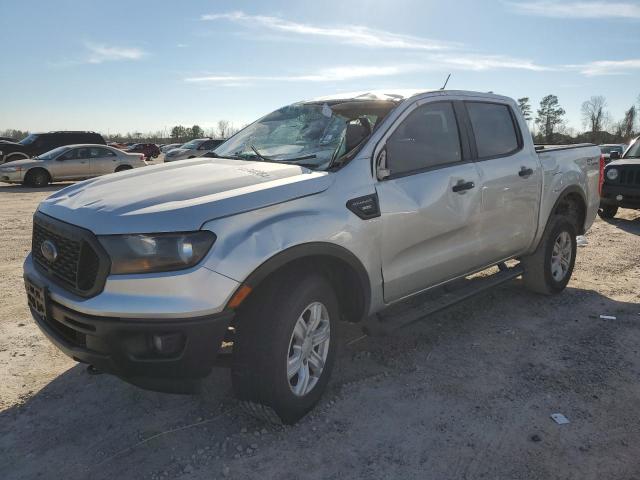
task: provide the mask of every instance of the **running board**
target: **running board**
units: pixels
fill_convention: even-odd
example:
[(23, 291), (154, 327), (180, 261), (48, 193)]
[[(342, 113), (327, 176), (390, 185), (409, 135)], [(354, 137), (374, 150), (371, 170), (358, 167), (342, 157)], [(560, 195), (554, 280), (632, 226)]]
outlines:
[(509, 268), (502, 263), (497, 265), (499, 271), (490, 275), (468, 278), (463, 278), (429, 290), (424, 293), (392, 306), (366, 320), (363, 326), (364, 333), (371, 336), (381, 336), (388, 335), (394, 331), (407, 326), (475, 295), (509, 281), (523, 274), (524, 268), (519, 264)]

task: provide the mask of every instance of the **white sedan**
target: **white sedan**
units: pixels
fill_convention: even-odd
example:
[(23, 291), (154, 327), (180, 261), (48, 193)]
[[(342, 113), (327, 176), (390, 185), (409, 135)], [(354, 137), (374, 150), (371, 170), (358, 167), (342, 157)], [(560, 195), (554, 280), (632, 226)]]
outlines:
[(141, 153), (131, 154), (109, 146), (93, 144), (78, 144), (59, 147), (36, 157), (6, 163), (0, 166), (0, 181), (10, 183), (22, 183), (29, 186), (42, 187), (54, 181), (81, 180), (102, 175), (131, 169), (148, 165)]

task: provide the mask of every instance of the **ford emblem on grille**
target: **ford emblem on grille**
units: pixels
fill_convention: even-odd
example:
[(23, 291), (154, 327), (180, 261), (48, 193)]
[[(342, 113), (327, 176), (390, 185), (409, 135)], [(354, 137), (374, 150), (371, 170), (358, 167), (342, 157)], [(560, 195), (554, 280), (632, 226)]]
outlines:
[(57, 259), (58, 253), (57, 247), (53, 242), (49, 240), (45, 240), (40, 246), (41, 252), (44, 257), (49, 263), (53, 263)]

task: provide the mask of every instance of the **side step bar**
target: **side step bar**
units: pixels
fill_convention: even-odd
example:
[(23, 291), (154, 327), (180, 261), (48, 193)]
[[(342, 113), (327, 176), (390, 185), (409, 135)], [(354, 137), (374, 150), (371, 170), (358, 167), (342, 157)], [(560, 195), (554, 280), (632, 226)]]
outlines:
[(490, 275), (471, 278), (463, 278), (432, 289), (422, 294), (390, 307), (366, 320), (363, 326), (364, 333), (371, 336), (384, 336), (425, 318), (430, 315), (515, 278), (523, 274), (524, 270), (520, 263), (510, 268), (502, 263), (497, 265), (499, 271)]

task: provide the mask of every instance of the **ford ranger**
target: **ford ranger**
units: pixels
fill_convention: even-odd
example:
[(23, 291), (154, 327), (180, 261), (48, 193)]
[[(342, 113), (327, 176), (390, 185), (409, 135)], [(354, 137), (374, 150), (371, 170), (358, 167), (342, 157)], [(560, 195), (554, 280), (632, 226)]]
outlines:
[[(249, 125), (205, 157), (109, 175), (64, 188), (42, 202), (34, 215), (32, 250), (23, 264), (28, 302), (35, 321), (54, 344), (71, 358), (145, 388), (173, 392), (192, 392), (215, 365), (229, 365), (234, 393), (251, 411), (273, 421), (296, 422), (318, 402), (328, 382), (335, 359), (340, 321), (361, 322), (369, 334), (387, 333), (490, 286), (521, 276), (525, 286), (544, 295), (562, 292), (571, 276), (576, 256), (576, 238), (590, 227), (599, 208), (600, 150), (594, 145), (536, 148), (514, 100), (499, 95), (461, 91), (376, 91), (320, 98), (283, 107)], [(476, 276), (481, 284), (466, 284), (452, 297), (453, 286), (482, 271), (495, 272)]]

